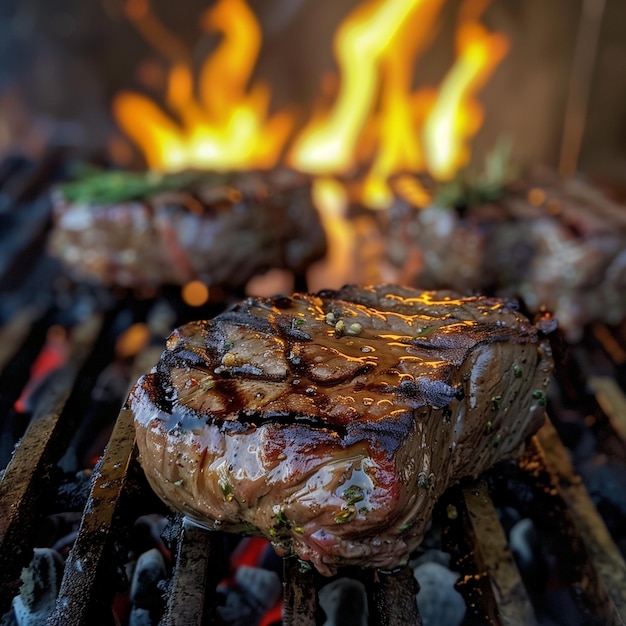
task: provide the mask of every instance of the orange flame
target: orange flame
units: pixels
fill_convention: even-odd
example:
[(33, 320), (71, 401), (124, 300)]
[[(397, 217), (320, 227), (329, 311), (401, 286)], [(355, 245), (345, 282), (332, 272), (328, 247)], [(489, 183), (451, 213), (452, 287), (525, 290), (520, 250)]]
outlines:
[(148, 98), (137, 93), (123, 92), (114, 99), (114, 113), (121, 127), (142, 148), (150, 169), (173, 171), (190, 167), (222, 170), (258, 167), (269, 168), (275, 165), (292, 127), (292, 117), (281, 112), (268, 118), (269, 88), (260, 81), (247, 88), (261, 44), (261, 32), (254, 15), (243, 0), (220, 0), (204, 14), (203, 25), (206, 30), (222, 32), (224, 36), (219, 46), (204, 64), (199, 79), (198, 97), (194, 97), (191, 71), (187, 65), (177, 64), (171, 73), (166, 103), (180, 121), (176, 122)]
[[(429, 171), (437, 180), (450, 179), (469, 159), (468, 143), (482, 124), (483, 113), (476, 96), (509, 48), (505, 36), (488, 32), (478, 19), (489, 0), (466, 0), (461, 8), (457, 39), (457, 59), (439, 87), (412, 91), (415, 65), (437, 31), (436, 22), (444, 0), (369, 0), (352, 11), (336, 31), (335, 50), (339, 72), (339, 90), (332, 106), (307, 124), (298, 136), (292, 136), (296, 116), (288, 111), (268, 115), (271, 92), (267, 85), (251, 78), (262, 43), (261, 29), (245, 0), (220, 0), (202, 16), (202, 27), (207, 31), (223, 33), (222, 41), (201, 67), (196, 84), (187, 61), (178, 52), (170, 75), (166, 99), (168, 114), (144, 95), (129, 92), (119, 93), (114, 102), (114, 113), (125, 132), (142, 148), (150, 168), (169, 171), (192, 167), (218, 169), (272, 168), (286, 151), (288, 165), (319, 177), (348, 174), (358, 168), (366, 171), (362, 183), (363, 202), (372, 207), (387, 207), (392, 197), (388, 184), (389, 177), (400, 171)], [(127, 0), (143, 10), (131, 12), (139, 28), (147, 32), (152, 21), (147, 14), (147, 0)]]
[[(366, 204), (375, 206), (388, 204), (389, 197), (386, 182), (389, 175), (403, 169), (416, 171), (424, 164), (417, 136), (413, 131), (416, 112), (410, 88), (413, 77), (414, 60), (428, 42), (432, 27), (443, 0), (375, 0), (359, 7), (346, 20), (337, 33), (336, 52), (343, 82), (335, 105), (327, 117), (320, 122), (312, 122), (297, 140), (290, 156), (293, 167), (315, 174), (343, 173), (347, 171), (363, 153), (361, 147), (364, 135), (374, 138), (379, 147), (364, 187)], [(374, 112), (373, 107), (380, 93), (381, 99), (379, 111)]]
[(457, 37), (458, 58), (441, 85), (434, 107), (424, 124), (424, 140), (426, 151), (428, 168), (435, 178), (442, 180), (451, 179), (459, 168), (469, 161), (468, 139), (475, 135), (483, 122), (483, 111), (474, 96), (484, 83), (508, 51), (508, 41), (501, 34), (490, 34), (477, 22), (468, 22), (459, 26)]

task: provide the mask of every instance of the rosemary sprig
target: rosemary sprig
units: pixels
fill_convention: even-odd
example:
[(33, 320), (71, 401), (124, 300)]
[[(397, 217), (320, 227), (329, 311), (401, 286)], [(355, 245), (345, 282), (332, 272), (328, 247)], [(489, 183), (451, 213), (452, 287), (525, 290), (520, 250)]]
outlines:
[(454, 208), (473, 206), (488, 202), (492, 202), (501, 198), (507, 185), (513, 181), (516, 174), (511, 164), (512, 143), (509, 138), (502, 137), (496, 143), (493, 149), (486, 155), (483, 173), (473, 176), (465, 171), (461, 172), (454, 180), (443, 183), (435, 190), (434, 201), (438, 206)]
[(225, 175), (212, 172), (204, 172), (192, 170), (166, 174), (152, 171), (138, 172), (99, 170), (88, 169), (72, 181), (61, 185), (60, 190), (65, 199), (71, 202), (86, 203), (97, 205), (108, 205), (126, 201), (143, 199), (158, 193), (170, 191), (180, 191), (188, 189), (203, 182), (218, 184), (225, 181)]

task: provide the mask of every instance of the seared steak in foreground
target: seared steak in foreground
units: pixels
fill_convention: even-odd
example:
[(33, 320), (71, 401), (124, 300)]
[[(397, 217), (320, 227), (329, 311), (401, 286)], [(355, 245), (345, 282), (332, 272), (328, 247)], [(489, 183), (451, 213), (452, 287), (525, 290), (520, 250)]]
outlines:
[(328, 576), (344, 565), (392, 568), (402, 564), (421, 540), (436, 500), (448, 486), (466, 475), (476, 476), (501, 459), (516, 455), (526, 439), (542, 425), (546, 392), (553, 367), (549, 345), (539, 329), (502, 300), (479, 297), (459, 297), (450, 292), (424, 292), (392, 286), (348, 287), (340, 290), (265, 299), (250, 298), (211, 321), (197, 321), (172, 332), (158, 365), (133, 388), (128, 403), (134, 412), (141, 463), (153, 488), (167, 503), (209, 529), (266, 535), (280, 554), (295, 553)]

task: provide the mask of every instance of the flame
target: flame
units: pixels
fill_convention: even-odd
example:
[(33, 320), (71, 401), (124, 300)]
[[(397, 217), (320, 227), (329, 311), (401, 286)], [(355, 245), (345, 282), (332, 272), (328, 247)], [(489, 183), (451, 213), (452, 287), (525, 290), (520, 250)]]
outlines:
[(123, 92), (116, 96), (113, 105), (114, 113), (120, 126), (143, 149), (149, 168), (157, 170), (174, 171), (186, 168), (209, 168), (219, 170), (254, 168), (271, 168), (276, 164), (293, 124), (293, 118), (283, 112), (268, 116), (270, 93), (268, 86), (261, 82), (248, 86), (261, 43), (261, 32), (254, 15), (243, 0), (220, 0), (204, 14), (202, 24), (205, 30), (221, 32), (223, 37), (218, 47), (205, 63), (199, 77), (198, 94), (194, 96), (192, 74), (188, 65), (179, 62), (170, 74), (167, 98), (167, 105), (177, 119), (167, 114), (147, 97), (133, 92)]
[(421, 4), (420, 0), (392, 0), (387, 2), (376, 1), (365, 4), (355, 10), (338, 30), (335, 47), (341, 72), (342, 82), (339, 95), (332, 111), (323, 122), (313, 124), (304, 130), (294, 148), (291, 158), (293, 165), (300, 169), (319, 174), (345, 172), (353, 162), (354, 150), (376, 97), (380, 78), (379, 66), (383, 64), (387, 52), (407, 18)]
[(505, 37), (499, 34), (489, 34), (477, 21), (459, 25), (457, 38), (458, 56), (454, 66), (443, 81), (434, 106), (424, 125), (424, 141), (426, 148), (428, 170), (439, 180), (452, 179), (457, 170), (469, 161), (468, 139), (477, 132), (483, 121), (483, 112), (474, 94), (483, 86), (489, 76), (508, 51), (508, 42)]
[[(443, 0), (402, 0), (384, 1), (376, 0), (357, 8), (346, 20), (338, 31), (335, 49), (343, 81), (335, 106), (324, 120), (311, 122), (298, 139), (290, 155), (290, 163), (296, 168), (315, 174), (345, 173), (363, 154), (362, 145), (364, 136), (374, 137), (379, 148), (363, 187), (366, 203), (371, 206), (387, 206), (391, 197), (385, 180), (394, 172), (404, 169), (418, 171), (424, 163), (414, 126), (417, 111), (415, 105), (418, 99), (413, 97), (410, 90), (414, 68), (414, 60), (427, 44), (437, 15)], [(373, 108), (380, 93), (380, 109), (374, 113)]]
[[(171, 171), (192, 167), (220, 170), (275, 167), (286, 153), (286, 164), (321, 179), (318, 195), (325, 202), (342, 204), (343, 191), (333, 201), (327, 198), (338, 190), (327, 179), (361, 172), (361, 201), (370, 207), (385, 208), (394, 197), (387, 181), (397, 173), (427, 171), (438, 180), (450, 179), (469, 159), (469, 142), (481, 126), (484, 114), (476, 96), (508, 51), (508, 42), (502, 34), (489, 32), (479, 20), (489, 0), (465, 0), (460, 9), (456, 41), (456, 61), (438, 87), (413, 88), (415, 66), (437, 33), (438, 19), (444, 0), (367, 0), (350, 13), (338, 29), (333, 46), (339, 72), (337, 93), (332, 105), (314, 116), (295, 137), (295, 113), (285, 110), (269, 115), (271, 92), (267, 84), (251, 79), (262, 44), (262, 30), (245, 0), (220, 0), (202, 15), (201, 26), (205, 31), (222, 33), (222, 39), (194, 79), (189, 63), (177, 44), (165, 99), (167, 112), (144, 95), (132, 92), (119, 93), (114, 102), (114, 113), (122, 129), (140, 146), (151, 169)], [(163, 27), (150, 13), (148, 0), (128, 0), (127, 13), (149, 41), (162, 40)]]

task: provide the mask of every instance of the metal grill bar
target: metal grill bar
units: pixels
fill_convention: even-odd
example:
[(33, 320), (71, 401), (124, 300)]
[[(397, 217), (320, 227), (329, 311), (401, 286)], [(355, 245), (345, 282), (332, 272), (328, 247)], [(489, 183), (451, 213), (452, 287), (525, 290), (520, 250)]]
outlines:
[(375, 572), (373, 582), (368, 587), (368, 594), (370, 617), (370, 623), (385, 626), (421, 626), (422, 622), (418, 610), (416, 598), (419, 587), (412, 570), (407, 566), (396, 572), (388, 573), (380, 571)]
[(508, 548), (507, 540), (484, 481), (478, 481), (474, 486), (463, 488), (463, 495), (477, 544), (476, 549), (480, 551), (480, 557), (489, 578), (498, 610), (500, 621), (503, 626), (534, 626), (537, 622), (531, 603), (512, 555)]
[(610, 421), (612, 426), (625, 444), (626, 442), (626, 397), (617, 383), (613, 378), (606, 376), (591, 376), (588, 380), (588, 384), (595, 397), (598, 404)]
[[(3, 598), (7, 589), (15, 590), (15, 581), (19, 576), (20, 569), (27, 564), (32, 554), (34, 532), (40, 505), (46, 494), (50, 478), (50, 468), (58, 457), (62, 448), (61, 438), (63, 434), (60, 422), (63, 409), (70, 395), (79, 372), (93, 348), (102, 326), (102, 316), (92, 316), (72, 331), (70, 359), (50, 390), (45, 402), (41, 403), (2, 477), (0, 484), (0, 562), (6, 565), (0, 568), (0, 583)], [(25, 546), (24, 537), (30, 539)], [(3, 608), (7, 608), (5, 601)]]
[(129, 469), (134, 450), (134, 428), (132, 414), (126, 410), (122, 410), (103, 456), (100, 469), (95, 471), (90, 495), (77, 538), (66, 562), (63, 578), (55, 612), (48, 621), (49, 626), (65, 626), (69, 624), (114, 623), (111, 607), (113, 589), (103, 581), (111, 575), (115, 565), (111, 558), (114, 521), (124, 490), (127, 486)]
[(302, 570), (298, 558), (285, 558), (283, 562), (284, 583), (283, 588), (284, 599), (283, 622), (284, 626), (315, 626), (317, 613), (316, 576), (314, 570)]
[(219, 554), (214, 543), (215, 534), (184, 521), (178, 543), (174, 570), (168, 592), (166, 611), (161, 622), (163, 626), (171, 624), (178, 626), (200, 626), (211, 622), (215, 615), (216, 605), (215, 590), (219, 581), (217, 575), (220, 569), (215, 562)]
[[(111, 607), (113, 591), (104, 581), (112, 575), (116, 565), (110, 554), (115, 533), (119, 533), (120, 516), (132, 523), (132, 516), (128, 510), (124, 516), (120, 514), (121, 503), (132, 479), (131, 463), (136, 463), (135, 434), (132, 413), (125, 409), (121, 409), (112, 433), (99, 465), (93, 476), (91, 490), (76, 540), (67, 559), (55, 611), (48, 621), (49, 626), (63, 626), (67, 624), (84, 624), (99, 620), (114, 623)], [(133, 382), (155, 363), (161, 351), (161, 347), (149, 347), (135, 359), (131, 377)]]
[(626, 565), (593, 503), (579, 476), (575, 474), (567, 451), (560, 440), (553, 425), (548, 419), (545, 425), (539, 432), (534, 442), (543, 461), (550, 472), (557, 487), (559, 496), (563, 499), (570, 513), (576, 530), (579, 535), (590, 558), (590, 565), (594, 575), (588, 584), (596, 583), (597, 589), (588, 589), (602, 600), (606, 599), (606, 612), (604, 616), (609, 624), (626, 624)]

